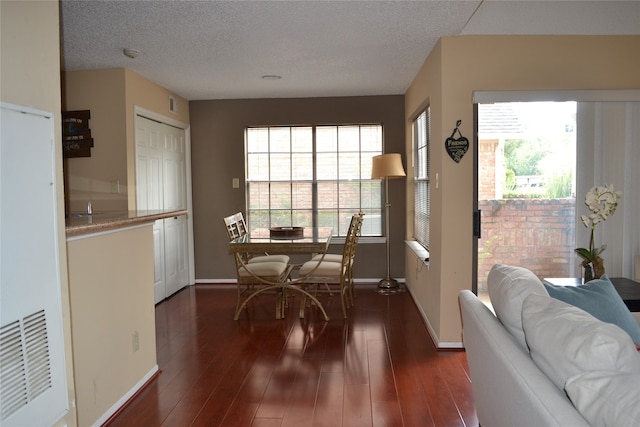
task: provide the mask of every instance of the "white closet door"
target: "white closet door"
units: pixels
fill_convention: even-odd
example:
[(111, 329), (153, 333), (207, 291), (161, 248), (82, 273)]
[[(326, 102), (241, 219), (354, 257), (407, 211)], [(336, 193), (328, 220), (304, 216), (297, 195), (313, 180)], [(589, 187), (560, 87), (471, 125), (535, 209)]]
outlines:
[(163, 125), (163, 132), (165, 136), (165, 148), (163, 152), (163, 161), (164, 185), (163, 189), (165, 210), (177, 210), (186, 208), (186, 190), (185, 167), (185, 134), (184, 130)]
[(189, 283), (189, 273), (188, 228), (187, 216), (181, 216), (174, 219), (178, 223), (177, 228), (177, 244), (178, 248), (176, 253), (177, 259), (177, 279), (180, 284), (180, 288)]
[(1, 104), (0, 171), (0, 347), (2, 351), (0, 394), (0, 423), (3, 427), (20, 426), (53, 425), (68, 411), (63, 335), (58, 243), (55, 167), (55, 150), (62, 149), (54, 145), (53, 114), (25, 108)]
[[(185, 131), (166, 125), (162, 125), (165, 142), (165, 148), (163, 152), (163, 184), (164, 210), (179, 210), (186, 208), (185, 147)], [(188, 278), (183, 274), (187, 247), (187, 243), (185, 239), (186, 221), (184, 217), (177, 217), (164, 219), (165, 245), (165, 276), (167, 297), (179, 290), (187, 284)]]
[[(162, 158), (165, 142), (159, 123), (137, 116), (135, 122), (136, 130), (135, 134), (136, 146), (136, 193), (138, 210), (161, 210), (163, 206), (163, 162)], [(153, 229), (154, 243), (154, 296), (155, 304), (167, 297), (166, 285), (164, 249), (165, 238), (164, 233), (164, 220), (159, 220), (154, 223)]]
[[(141, 116), (136, 116), (136, 153), (137, 197), (138, 209), (158, 209), (168, 211), (186, 209), (186, 174), (185, 131)], [(155, 264), (155, 302), (158, 303), (188, 284), (188, 242), (186, 217), (179, 217), (156, 221), (154, 226)]]
[(140, 210), (155, 210), (163, 208), (163, 187), (162, 183), (163, 171), (163, 152), (165, 143), (160, 124), (144, 118), (137, 117), (135, 138), (136, 142), (136, 163), (137, 187), (144, 191), (137, 191), (137, 208)]

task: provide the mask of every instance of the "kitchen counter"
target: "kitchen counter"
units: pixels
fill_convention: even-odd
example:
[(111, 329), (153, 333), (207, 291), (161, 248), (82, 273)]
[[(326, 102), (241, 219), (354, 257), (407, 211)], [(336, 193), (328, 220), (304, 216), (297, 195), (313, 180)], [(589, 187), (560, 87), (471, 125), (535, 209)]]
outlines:
[(185, 215), (189, 211), (185, 210), (170, 211), (152, 210), (125, 211), (105, 212), (98, 212), (91, 215), (84, 213), (73, 213), (67, 215), (66, 222), (66, 236), (71, 237), (107, 231), (156, 221), (161, 219)]

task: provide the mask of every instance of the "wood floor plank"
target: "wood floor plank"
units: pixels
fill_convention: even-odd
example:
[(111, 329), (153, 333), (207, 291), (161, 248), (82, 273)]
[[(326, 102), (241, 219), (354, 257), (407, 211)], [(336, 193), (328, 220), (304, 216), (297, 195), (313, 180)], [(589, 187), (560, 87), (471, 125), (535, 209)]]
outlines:
[(227, 414), (228, 410), (233, 404), (240, 389), (254, 362), (258, 355), (257, 351), (247, 346), (240, 350), (243, 354), (243, 359), (236, 359), (220, 379), (216, 386), (192, 424), (195, 427), (204, 427), (217, 426), (221, 425)]
[(345, 325), (337, 322), (329, 322), (324, 332), (326, 344), (323, 362), (321, 370), (322, 372), (343, 373), (344, 369), (345, 347), (346, 337)]
[(289, 297), (284, 319), (276, 320), (274, 314), (275, 295), (264, 295), (251, 301), (237, 322), (233, 320), (236, 300), (236, 288), (213, 285), (198, 285), (186, 288), (156, 306), (156, 339), (158, 364), (161, 370), (157, 377), (109, 422), (109, 426), (180, 427), (213, 426), (236, 427), (312, 426), (317, 427), (403, 426), (408, 427), (477, 425), (465, 352), (440, 352), (436, 350), (410, 294), (380, 295), (371, 288), (357, 289), (356, 306), (350, 309), (348, 319), (343, 319), (339, 298), (321, 294), (320, 299), (331, 319), (326, 323), (318, 307), (306, 307), (304, 320), (298, 317), (300, 297)]
[(407, 352), (393, 357), (394, 373), (398, 394), (398, 398), (405, 426), (437, 426), (434, 421), (431, 415), (431, 411), (426, 391), (432, 385), (422, 383), (419, 373), (419, 368), (420, 362), (415, 360), (412, 355)]
[(280, 427), (281, 423), (281, 419), (279, 418), (255, 418), (252, 423), (250, 427)]
[(446, 355), (440, 364), (440, 369), (447, 381), (448, 387), (460, 414), (463, 420), (466, 425), (478, 425), (478, 421), (473, 402), (473, 398), (470, 380), (466, 373), (461, 367), (460, 359), (465, 355), (461, 352), (453, 352)]
[(368, 384), (352, 384), (345, 382), (344, 391), (344, 407), (342, 421), (342, 426), (357, 427), (369, 427), (373, 425), (371, 408), (370, 389)]
[(348, 384), (369, 384), (369, 371), (367, 349), (367, 338), (365, 330), (358, 330), (347, 334), (345, 346), (344, 365), (345, 382)]
[(213, 359), (209, 367), (203, 371), (199, 377), (194, 382), (191, 388), (187, 391), (176, 405), (162, 425), (181, 426), (186, 426), (191, 425), (199, 415), (210, 399), (212, 394), (217, 388), (219, 384), (224, 378), (224, 373), (229, 367), (232, 362), (232, 355), (220, 354), (217, 358)]
[(277, 362), (277, 357), (271, 354), (263, 353), (259, 355), (241, 387), (238, 394), (233, 402), (221, 424), (225, 426), (250, 426), (256, 414), (259, 405), (263, 398), (266, 389), (269, 383), (274, 367)]
[(298, 367), (302, 359), (302, 350), (289, 350), (282, 354), (278, 362), (274, 367), (274, 371), (258, 409), (256, 414), (256, 418), (283, 418), (284, 414), (292, 395), (292, 387), (298, 371)]
[(313, 419), (313, 427), (342, 427), (342, 417), (344, 405), (344, 377), (342, 372), (326, 372), (322, 371), (320, 375)]
[(384, 340), (370, 340), (367, 342), (368, 348), (367, 356), (368, 355), (370, 394), (373, 418), (373, 425), (378, 427), (399, 426), (403, 425), (401, 410), (399, 403), (394, 374), (388, 352), (388, 348)]
[(311, 427), (313, 423), (314, 408), (315, 408), (321, 369), (321, 360), (312, 358), (302, 360), (298, 367), (296, 378), (292, 386), (292, 394), (282, 420), (282, 427)]

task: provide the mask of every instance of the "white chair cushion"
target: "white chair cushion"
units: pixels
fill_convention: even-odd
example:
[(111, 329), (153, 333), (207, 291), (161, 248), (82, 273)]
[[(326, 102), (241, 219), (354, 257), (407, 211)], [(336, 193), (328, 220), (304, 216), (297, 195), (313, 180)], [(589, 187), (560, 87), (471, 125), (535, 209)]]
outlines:
[(254, 276), (266, 277), (275, 277), (279, 276), (284, 273), (284, 272), (287, 267), (287, 263), (275, 262), (260, 262), (256, 263), (248, 264), (239, 268), (238, 273), (240, 277), (250, 277), (252, 272)]
[(266, 262), (277, 262), (288, 263), (290, 259), (290, 257), (286, 255), (266, 255), (262, 256), (258, 256), (252, 257), (249, 261), (250, 265), (251, 263)]
[(533, 294), (548, 296), (548, 293), (539, 278), (528, 269), (521, 267), (498, 264), (494, 265), (489, 273), (487, 282), (491, 303), (495, 311), (496, 316), (509, 332), (521, 344), (523, 348), (527, 349), (527, 345), (522, 327), (522, 319), (521, 314), (523, 302), (528, 295)]
[(332, 262), (321, 262), (317, 269), (318, 262), (314, 261), (306, 261), (302, 266), (299, 271), (300, 276), (305, 276), (311, 272), (311, 276), (321, 276), (325, 277), (332, 276), (339, 278), (340, 276), (342, 267), (340, 263)]
[(338, 254), (325, 254), (324, 258), (322, 258), (322, 254), (319, 254), (311, 258), (312, 261), (318, 261), (322, 260), (322, 262), (328, 262), (341, 263), (342, 261), (342, 255)]

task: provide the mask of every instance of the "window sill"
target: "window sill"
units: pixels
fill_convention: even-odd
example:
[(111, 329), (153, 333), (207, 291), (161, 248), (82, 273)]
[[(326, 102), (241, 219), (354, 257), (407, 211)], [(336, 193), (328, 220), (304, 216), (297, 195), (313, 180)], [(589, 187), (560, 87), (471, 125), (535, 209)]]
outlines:
[(429, 266), (429, 251), (417, 242), (414, 240), (405, 240), (405, 244), (413, 251), (417, 258), (421, 260), (425, 265)]
[[(358, 244), (373, 244), (386, 243), (386, 238), (379, 236), (363, 236), (358, 239)], [(332, 237), (330, 244), (345, 244), (345, 237)]]

